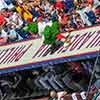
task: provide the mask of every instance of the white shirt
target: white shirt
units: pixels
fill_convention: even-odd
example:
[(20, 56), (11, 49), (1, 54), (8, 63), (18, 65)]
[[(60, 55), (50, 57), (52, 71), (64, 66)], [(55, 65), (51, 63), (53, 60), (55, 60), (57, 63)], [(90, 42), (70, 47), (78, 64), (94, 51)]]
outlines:
[(7, 4), (3, 1), (5, 0), (0, 0), (0, 10), (4, 9), (2, 8), (7, 8)]
[[(17, 27), (15, 28), (19, 28), (23, 25), (23, 21), (19, 15), (18, 13), (17, 15), (16, 11), (9, 19), (8, 23), (11, 23), (15, 25)], [(18, 20), (18, 24), (17, 22)]]
[(75, 11), (78, 13), (79, 13), (80, 16), (84, 24), (89, 25), (87, 26), (91, 26), (92, 25), (90, 21), (89, 22), (88, 17), (85, 13), (86, 10), (84, 9), (80, 10)]
[(12, 3), (6, 6), (8, 7), (6, 8), (10, 9), (14, 8), (14, 6)]
[(23, 38), (13, 29), (11, 30), (10, 31), (9, 37), (10, 36), (12, 36), (16, 38), (17, 34), (18, 36), (18, 40), (22, 40)]
[(92, 0), (94, 1), (93, 4), (94, 8), (98, 7), (100, 5), (100, 1), (98, 0)]
[(52, 21), (48, 21), (50, 22), (45, 23), (47, 22), (38, 22), (38, 33), (41, 37), (42, 36), (42, 32), (43, 33), (46, 26), (50, 26), (51, 28), (52, 24)]
[(8, 35), (9, 34), (2, 29), (1, 32), (1, 36), (2, 38), (6, 38)]
[(46, 26), (50, 26), (51, 28), (52, 24), (52, 21), (50, 21), (46, 23)]
[(50, 11), (50, 4), (48, 2), (45, 6), (44, 4), (45, 13), (49, 13)]
[(42, 35), (42, 34), (46, 26), (46, 23), (44, 22), (38, 22), (38, 33), (41, 37)]
[(4, 9), (2, 8), (6, 8), (10, 9), (14, 8), (14, 5), (12, 3), (8, 5), (6, 3), (4, 0), (0, 0), (0, 10)]

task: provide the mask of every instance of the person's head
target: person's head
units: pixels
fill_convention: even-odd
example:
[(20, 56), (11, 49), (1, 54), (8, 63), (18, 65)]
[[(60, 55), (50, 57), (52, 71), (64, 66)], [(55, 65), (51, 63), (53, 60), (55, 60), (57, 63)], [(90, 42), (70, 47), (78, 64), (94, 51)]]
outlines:
[(56, 90), (55, 92), (54, 90), (50, 92), (50, 97), (55, 98), (56, 98), (57, 95)]
[(37, 20), (38, 22), (42, 22), (43, 21), (43, 17), (41, 16), (39, 16)]

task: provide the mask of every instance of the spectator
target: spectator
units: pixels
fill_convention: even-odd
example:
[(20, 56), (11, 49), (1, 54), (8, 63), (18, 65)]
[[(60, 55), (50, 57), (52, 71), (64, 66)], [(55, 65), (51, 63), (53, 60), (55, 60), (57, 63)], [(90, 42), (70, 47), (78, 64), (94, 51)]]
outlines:
[(1, 32), (0, 37), (2, 41), (1, 40), (1, 44), (6, 44), (8, 39), (8, 36), (7, 27), (6, 27), (2, 29), (1, 28)]
[(45, 0), (44, 3), (44, 9), (45, 13), (50, 13), (50, 4), (48, 0)]
[(14, 25), (10, 25), (8, 28), (8, 42), (12, 42), (19, 41), (23, 39), (15, 30), (15, 26)]
[(62, 11), (64, 8), (63, 2), (59, 0), (57, 0), (55, 4), (55, 8), (59, 11)]
[(64, 5), (65, 12), (67, 13), (73, 10), (74, 6), (74, 0), (65, 0)]
[(4, 1), (6, 4), (8, 9), (13, 9), (14, 7), (13, 2), (12, 4), (13, 0), (4, 0)]
[(33, 7), (35, 6), (31, 5), (30, 13), (31, 12), (33, 16), (33, 18), (37, 18), (42, 15), (39, 13), (39, 7), (37, 6)]
[(88, 17), (85, 12), (84, 9), (79, 10), (75, 11), (79, 14), (84, 25), (91, 26), (92, 24), (88, 19)]
[(43, 20), (42, 16), (40, 17), (38, 17), (38, 32), (40, 36), (42, 35), (44, 30), (46, 26), (45, 22), (43, 22)]
[(50, 93), (50, 97), (49, 100), (56, 100), (57, 96), (57, 93), (55, 91), (51, 91)]
[(0, 15), (0, 27), (2, 27), (6, 22), (5, 18), (2, 14), (1, 12)]
[[(6, 23), (7, 25), (12, 24), (15, 26), (14, 29), (23, 39), (28, 39), (32, 37), (42, 36), (44, 38), (44, 43), (49, 44), (56, 42), (56, 35), (57, 35), (63, 32), (69, 32), (73, 31), (77, 29), (83, 28), (88, 26), (92, 26), (99, 23), (100, 21), (99, 11), (100, 9), (100, 1), (98, 0), (85, 0), (87, 1), (81, 0), (52, 0), (42, 0), (44, 1), (38, 0), (33, 1), (21, 0), (16, 1), (12, 0), (1, 0), (1, 5), (2, 3), (0, 14), (0, 26), (3, 27)], [(12, 5), (13, 5), (14, 3), (14, 7), (13, 9), (9, 6)], [(7, 8), (8, 9), (3, 9), (3, 8)], [(49, 40), (46, 40), (47, 39)]]
[(96, 21), (96, 17), (93, 11), (92, 12), (92, 8), (90, 4), (89, 6), (87, 3), (87, 6), (84, 10), (84, 11), (88, 17), (88, 20), (93, 24), (91, 25), (95, 25)]

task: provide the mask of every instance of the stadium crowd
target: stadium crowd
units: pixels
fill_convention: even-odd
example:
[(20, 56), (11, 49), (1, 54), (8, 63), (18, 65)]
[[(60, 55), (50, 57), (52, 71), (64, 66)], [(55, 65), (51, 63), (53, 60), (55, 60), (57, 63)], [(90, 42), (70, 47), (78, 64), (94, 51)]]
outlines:
[(43, 37), (45, 45), (46, 44), (51, 44), (55, 42), (57, 41), (55, 40), (60, 40), (63, 38), (65, 38), (63, 42), (69, 42), (69, 40), (68, 38), (63, 36), (62, 33), (68, 32), (70, 35), (70, 32), (75, 30), (78, 29), (87, 27), (95, 25), (100, 23), (100, 1), (98, 0), (0, 0), (0, 43), (1, 45), (4, 44), (32, 38)]
[[(44, 39), (44, 44), (53, 44), (59, 40), (62, 41), (62, 37), (64, 41), (65, 42), (70, 42), (69, 38), (68, 40), (68, 35), (70, 35), (70, 32), (83, 28), (94, 26), (100, 24), (100, 0), (0, 0), (0, 45), (11, 43), (24, 40), (33, 39), (40, 37), (40, 38)], [(11, 100), (10, 96), (11, 98), (16, 97), (40, 95), (48, 95), (48, 91), (53, 90), (60, 91), (65, 90), (69, 93), (75, 92), (78, 91), (85, 91), (88, 89), (88, 85), (92, 72), (93, 66), (95, 62), (94, 59), (92, 60), (88, 60), (76, 62), (72, 62), (55, 65), (52, 65), (44, 67), (34, 70), (28, 70), (10, 73), (2, 75), (0, 75), (0, 100), (4, 100), (2, 98), (6, 98), (5, 100)], [(99, 60), (96, 71), (95, 76), (94, 83), (91, 88), (91, 92), (95, 89), (99, 89), (100, 87), (100, 57)], [(64, 32), (65, 36), (62, 35)]]

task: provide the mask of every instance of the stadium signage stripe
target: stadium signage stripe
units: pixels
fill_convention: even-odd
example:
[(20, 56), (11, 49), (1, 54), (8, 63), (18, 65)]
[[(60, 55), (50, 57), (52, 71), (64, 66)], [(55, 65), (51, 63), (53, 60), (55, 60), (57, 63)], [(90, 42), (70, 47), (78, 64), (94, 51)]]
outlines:
[[(79, 56), (79, 60), (82, 54), (83, 55), (90, 55), (90, 54), (98, 52), (100, 47), (100, 26), (96, 26), (96, 27), (87, 28), (79, 31), (71, 32), (69, 37), (70, 37), (71, 42), (70, 44), (66, 46), (62, 45), (59, 49), (55, 50), (51, 55), (51, 51), (50, 50), (52, 45), (45, 45), (43, 44), (43, 40), (40, 38), (27, 41), (25, 41), (13, 44), (2, 46), (0, 46), (0, 69), (3, 70), (14, 67), (19, 68), (17, 67), (23, 66), (29, 64), (35, 64), (41, 62), (47, 62), (48, 64), (48, 61), (53, 60), (66, 58), (67, 59), (69, 57), (77, 57), (77, 61)], [(86, 58), (88, 57), (86, 56), (85, 56)]]

